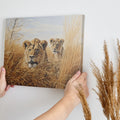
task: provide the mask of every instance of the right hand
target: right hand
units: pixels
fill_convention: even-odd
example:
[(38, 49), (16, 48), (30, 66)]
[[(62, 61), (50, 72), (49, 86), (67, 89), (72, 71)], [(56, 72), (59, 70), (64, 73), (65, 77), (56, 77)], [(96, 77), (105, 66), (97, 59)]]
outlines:
[(78, 97), (78, 93), (79, 94), (77, 89), (75, 88), (79, 88), (79, 86), (80, 84), (83, 89), (85, 96), (88, 97), (89, 93), (87, 85), (87, 74), (85, 73), (81, 73), (79, 70), (68, 82), (65, 89), (64, 96), (65, 98), (66, 96), (69, 100), (73, 101), (74, 105), (77, 106), (80, 102), (80, 98)]
[(6, 72), (4, 67), (1, 67), (0, 70), (0, 97), (3, 97), (8, 89), (11, 87), (15, 87), (12, 85), (7, 85), (6, 78), (5, 79)]

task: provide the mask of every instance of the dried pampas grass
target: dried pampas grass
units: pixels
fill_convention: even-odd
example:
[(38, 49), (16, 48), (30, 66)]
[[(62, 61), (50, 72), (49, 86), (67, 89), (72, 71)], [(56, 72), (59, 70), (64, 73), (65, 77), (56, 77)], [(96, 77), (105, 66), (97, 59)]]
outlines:
[(95, 91), (97, 94), (101, 103), (103, 110), (103, 111), (105, 115), (108, 120), (120, 120), (120, 113), (119, 115), (120, 107), (120, 50), (119, 39), (118, 41), (118, 61), (117, 72), (114, 72), (113, 69), (113, 62), (109, 60), (109, 56), (106, 42), (104, 42), (104, 52), (105, 56), (104, 60), (102, 64), (103, 65), (102, 68), (102, 73), (100, 70), (95, 64), (93, 61), (91, 65), (92, 67), (93, 73), (95, 76), (97, 80), (97, 83), (98, 93), (95, 89)]
[(91, 113), (87, 102), (86, 97), (84, 93), (83, 89), (81, 85), (78, 86), (80, 87), (75, 89), (77, 89), (79, 94), (78, 95), (78, 96), (80, 99), (82, 106), (84, 114), (85, 120), (91, 120)]

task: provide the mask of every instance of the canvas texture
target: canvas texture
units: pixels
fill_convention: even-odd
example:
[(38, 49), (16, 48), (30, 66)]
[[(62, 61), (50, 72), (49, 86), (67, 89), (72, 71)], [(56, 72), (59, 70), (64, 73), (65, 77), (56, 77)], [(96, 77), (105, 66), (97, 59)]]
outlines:
[(4, 58), (4, 65), (6, 69), (6, 75), (7, 83), (11, 85), (15, 85), (32, 86), (39, 87), (60, 88), (64, 88), (67, 82), (78, 70), (82, 71), (83, 49), (83, 47), (84, 15), (68, 15), (64, 16), (56, 16), (40, 17), (18, 18), (12, 18), (6, 19), (5, 43)]

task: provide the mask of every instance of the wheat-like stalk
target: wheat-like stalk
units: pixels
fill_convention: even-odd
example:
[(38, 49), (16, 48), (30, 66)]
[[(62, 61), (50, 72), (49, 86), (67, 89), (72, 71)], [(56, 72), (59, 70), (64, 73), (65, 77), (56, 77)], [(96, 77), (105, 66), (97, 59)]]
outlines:
[[(98, 96), (102, 106), (103, 110), (103, 111), (105, 115), (108, 120), (120, 120), (120, 113), (119, 115), (120, 107), (120, 100), (119, 102), (120, 98), (120, 56), (118, 59), (118, 65), (117, 69), (118, 68), (116, 73), (118, 74), (116, 74), (114, 73), (113, 68), (113, 62), (109, 60), (109, 56), (106, 42), (104, 42), (104, 53), (105, 57), (104, 60), (102, 64), (102, 72), (100, 72), (100, 69), (96, 66), (94, 62), (92, 62), (92, 65), (91, 63), (93, 73), (95, 76), (97, 80), (97, 85), (98, 91), (95, 90)], [(120, 55), (120, 49), (119, 40), (118, 42), (118, 47), (119, 57)], [(117, 80), (117, 84), (116, 82)]]

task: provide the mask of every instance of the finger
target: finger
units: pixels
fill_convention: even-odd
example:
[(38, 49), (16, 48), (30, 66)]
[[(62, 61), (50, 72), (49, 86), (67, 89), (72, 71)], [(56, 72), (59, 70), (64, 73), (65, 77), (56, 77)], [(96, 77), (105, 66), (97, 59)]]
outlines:
[(84, 81), (86, 81), (87, 77), (87, 72), (86, 74), (85, 72), (81, 74), (78, 79), (79, 80), (83, 82)]
[(80, 76), (81, 72), (79, 71), (71, 78), (71, 82), (72, 81), (76, 79)]
[(85, 73), (82, 73), (80, 77), (82, 78), (82, 76), (85, 80), (87, 77), (87, 73), (83, 72)]
[(6, 91), (8, 91), (10, 87), (10, 85), (8, 85), (5, 90)]
[(79, 86), (77, 87), (79, 91), (80, 90), (81, 91), (82, 89), (84, 93), (86, 97), (86, 99), (89, 95), (89, 90), (87, 85), (85, 86), (81, 86), (83, 85), (79, 83)]
[(1, 77), (0, 75), (1, 79), (5, 79), (5, 72), (6, 74), (5, 69), (6, 68), (2, 67), (1, 72)]
[(84, 87), (84, 91), (86, 98), (89, 96), (89, 90), (87, 85), (85, 86)]

